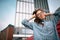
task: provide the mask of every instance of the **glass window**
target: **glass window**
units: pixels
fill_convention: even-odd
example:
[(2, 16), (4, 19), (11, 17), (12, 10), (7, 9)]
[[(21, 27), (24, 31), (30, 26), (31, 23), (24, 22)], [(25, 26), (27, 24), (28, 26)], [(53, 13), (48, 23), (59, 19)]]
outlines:
[(29, 2), (33, 3), (35, 1), (33, 0), (19, 0), (17, 1), (24, 2)]
[(22, 9), (25, 8), (21, 5), (23, 5), (23, 2), (20, 2), (19, 4), (20, 8), (19, 6), (19, 12), (22, 12)]
[(19, 17), (19, 13), (16, 13), (16, 16), (15, 27), (18, 27)]
[[(21, 24), (21, 23), (23, 19), (27, 19), (31, 17), (31, 15), (34, 10), (34, 1), (32, 0), (17, 0), (17, 7), (16, 12), (16, 16), (15, 20), (16, 18), (15, 22), (15, 26), (17, 30), (15, 31), (16, 33), (29, 34), (33, 34), (33, 31), (29, 29), (24, 27), (25, 26)], [(32, 19), (31, 21), (33, 21)], [(18, 31), (18, 29), (19, 29), (19, 30)]]
[[(23, 25), (21, 23), (22, 20), (26, 18), (27, 20), (29, 18), (34, 10), (34, 4), (33, 0), (19, 0), (17, 1), (17, 5), (16, 16), (16, 24), (15, 22), (16, 27), (23, 27)], [(26, 1), (27, 1), (27, 2), (26, 3)]]
[(17, 12), (19, 12), (19, 1), (17, 1)]

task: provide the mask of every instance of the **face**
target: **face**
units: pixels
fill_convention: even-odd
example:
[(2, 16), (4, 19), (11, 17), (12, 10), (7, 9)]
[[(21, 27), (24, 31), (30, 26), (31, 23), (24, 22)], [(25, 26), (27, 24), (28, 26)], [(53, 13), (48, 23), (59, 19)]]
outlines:
[(38, 12), (37, 10), (36, 16), (40, 19), (45, 19), (46, 18), (45, 14), (46, 13), (39, 10)]

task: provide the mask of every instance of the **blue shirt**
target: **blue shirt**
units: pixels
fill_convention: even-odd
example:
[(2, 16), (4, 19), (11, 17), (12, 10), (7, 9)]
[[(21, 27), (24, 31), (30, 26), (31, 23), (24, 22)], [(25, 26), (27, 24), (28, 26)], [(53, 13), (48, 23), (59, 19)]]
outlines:
[(42, 22), (44, 23), (44, 26), (41, 25), (36, 23), (37, 22), (30, 22), (26, 19), (23, 20), (22, 23), (24, 26), (29, 28), (33, 30), (34, 36), (34, 40), (59, 40), (58, 34), (56, 28), (57, 20), (58, 22), (59, 18), (60, 14), (59, 15), (60, 12), (54, 14), (55, 16), (53, 20), (46, 21)]

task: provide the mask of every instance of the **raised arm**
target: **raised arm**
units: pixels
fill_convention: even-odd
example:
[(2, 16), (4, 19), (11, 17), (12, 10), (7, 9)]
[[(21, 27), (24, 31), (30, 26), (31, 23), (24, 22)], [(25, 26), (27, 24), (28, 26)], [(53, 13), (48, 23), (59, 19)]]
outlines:
[(46, 17), (47, 16), (53, 15), (53, 13), (45, 13)]
[(54, 18), (56, 25), (59, 19), (60, 21), (60, 8), (58, 8), (53, 15), (56, 17)]
[(56, 16), (60, 17), (60, 7), (55, 11), (54, 16)]
[(35, 18), (35, 15), (32, 15), (32, 17), (28, 19), (24, 19), (22, 22), (23, 25), (28, 28), (33, 30), (33, 25), (32, 27), (33, 23), (28, 21), (32, 20), (31, 19)]

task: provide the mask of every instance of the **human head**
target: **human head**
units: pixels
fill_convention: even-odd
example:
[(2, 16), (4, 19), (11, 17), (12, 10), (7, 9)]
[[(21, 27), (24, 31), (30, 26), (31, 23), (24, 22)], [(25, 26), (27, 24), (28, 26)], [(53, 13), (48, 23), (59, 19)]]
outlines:
[(44, 11), (43, 9), (38, 9), (34, 11), (33, 14), (34, 16), (34, 13), (36, 17), (35, 18), (34, 22), (41, 23), (42, 23), (45, 18)]
[(33, 14), (34, 15), (35, 13), (36, 16), (34, 22), (40, 23), (46, 18), (45, 13), (43, 9), (38, 9), (34, 11)]
[(46, 18), (45, 13), (43, 9), (38, 9), (34, 11), (33, 14), (34, 15), (35, 13), (36, 17), (37, 18), (42, 20)]

